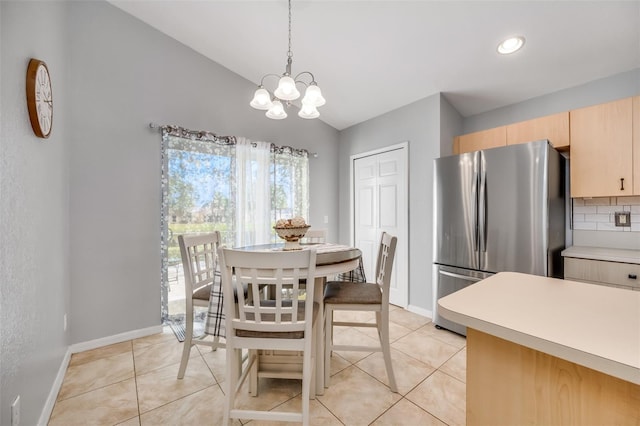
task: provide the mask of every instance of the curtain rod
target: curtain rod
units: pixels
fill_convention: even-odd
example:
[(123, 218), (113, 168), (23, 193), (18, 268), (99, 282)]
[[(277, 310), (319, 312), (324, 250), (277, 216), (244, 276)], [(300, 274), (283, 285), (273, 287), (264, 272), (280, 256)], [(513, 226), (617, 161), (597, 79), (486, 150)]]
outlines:
[[(205, 131), (193, 131), (183, 128), (179, 126), (165, 125), (159, 125), (154, 122), (149, 122), (149, 128), (154, 129), (164, 129), (175, 130), (195, 134), (199, 137), (207, 136), (217, 141), (221, 141), (222, 143), (231, 145), (235, 145), (236, 141), (236, 136), (219, 136), (213, 133)], [(294, 151), (301, 151), (307, 152), (308, 156), (314, 158), (318, 158), (318, 152), (310, 152), (305, 149), (300, 149), (286, 146), (284, 147), (280, 147), (272, 143), (271, 144), (272, 148), (276, 149), (289, 148)]]

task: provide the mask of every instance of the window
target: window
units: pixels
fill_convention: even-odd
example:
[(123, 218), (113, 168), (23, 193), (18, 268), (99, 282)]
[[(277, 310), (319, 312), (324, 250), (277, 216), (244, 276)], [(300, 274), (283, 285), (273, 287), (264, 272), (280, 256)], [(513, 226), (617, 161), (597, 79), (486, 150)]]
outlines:
[(161, 214), (162, 292), (162, 321), (184, 314), (184, 288), (180, 255), (177, 236), (181, 234), (210, 232), (214, 230), (220, 231), (223, 243), (228, 246), (239, 246), (279, 241), (272, 228), (277, 219), (298, 216), (308, 217), (309, 193), (308, 152), (287, 147), (277, 147), (265, 142), (253, 142), (244, 138), (221, 137), (205, 132), (195, 132), (180, 128), (167, 126), (163, 129), (162, 162), (162, 210)]

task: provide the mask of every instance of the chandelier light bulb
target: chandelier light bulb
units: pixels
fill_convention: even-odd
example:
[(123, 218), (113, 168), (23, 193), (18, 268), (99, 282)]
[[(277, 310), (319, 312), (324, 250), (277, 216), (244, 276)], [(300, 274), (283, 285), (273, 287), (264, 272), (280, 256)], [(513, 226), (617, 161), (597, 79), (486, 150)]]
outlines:
[(287, 117), (287, 115), (284, 109), (283, 104), (278, 100), (272, 101), (272, 105), (266, 113), (267, 118), (278, 120), (283, 119)]
[(297, 90), (295, 81), (290, 76), (284, 75), (279, 81), (278, 87), (274, 93), (277, 98), (284, 100), (290, 101), (299, 98), (300, 92)]
[(303, 105), (298, 114), (299, 117), (306, 119), (313, 119), (317, 118), (320, 115), (315, 105), (306, 103), (307, 104), (303, 103)]
[(251, 102), (250, 101), (250, 106), (256, 109), (263, 110), (268, 110), (272, 105), (271, 101), (271, 97), (267, 90), (261, 87), (259, 87), (255, 92), (254, 96)]
[(313, 105), (317, 107), (323, 106), (326, 102), (325, 98), (322, 96), (321, 89), (315, 84), (310, 84), (305, 91), (305, 95), (302, 101), (303, 104), (308, 104)]

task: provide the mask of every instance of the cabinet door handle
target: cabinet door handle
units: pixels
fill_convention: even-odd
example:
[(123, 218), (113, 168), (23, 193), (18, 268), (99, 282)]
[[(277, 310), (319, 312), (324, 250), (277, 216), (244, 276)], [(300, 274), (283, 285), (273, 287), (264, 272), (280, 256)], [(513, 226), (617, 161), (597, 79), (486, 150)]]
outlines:
[(637, 275), (635, 274), (628, 274), (628, 278), (631, 279), (635, 280), (636, 278), (637, 280)]
[(624, 178), (621, 178), (620, 180), (621, 186), (620, 190), (623, 191), (624, 191)]

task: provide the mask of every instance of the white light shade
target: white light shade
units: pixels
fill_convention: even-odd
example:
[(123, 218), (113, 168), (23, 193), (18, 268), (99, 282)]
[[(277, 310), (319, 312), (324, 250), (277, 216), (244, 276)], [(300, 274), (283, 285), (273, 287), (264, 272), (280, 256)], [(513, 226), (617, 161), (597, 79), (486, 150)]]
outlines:
[(524, 37), (520, 36), (515, 36), (507, 39), (498, 45), (497, 49), (498, 53), (503, 54), (510, 54), (515, 52), (523, 47), (525, 41)]
[(317, 85), (313, 84), (308, 86), (305, 92), (305, 95), (302, 101), (303, 104), (313, 105), (317, 107), (323, 106), (326, 102), (325, 98), (323, 97), (320, 89)]
[(274, 93), (277, 98), (288, 101), (298, 99), (301, 93), (297, 90), (295, 82), (290, 76), (284, 76), (280, 78), (278, 86)]
[(268, 110), (271, 106), (271, 97), (266, 89), (260, 87), (256, 90), (253, 98), (251, 102), (250, 101), (250, 106), (256, 109), (263, 110)]
[(272, 102), (272, 105), (266, 113), (266, 116), (269, 118), (279, 120), (279, 119), (283, 119), (287, 117), (287, 115), (281, 102), (277, 100), (276, 100)]
[(320, 115), (315, 105), (309, 104), (304, 104), (303, 102), (303, 105), (298, 114), (300, 118), (309, 119), (314, 119), (318, 117)]

